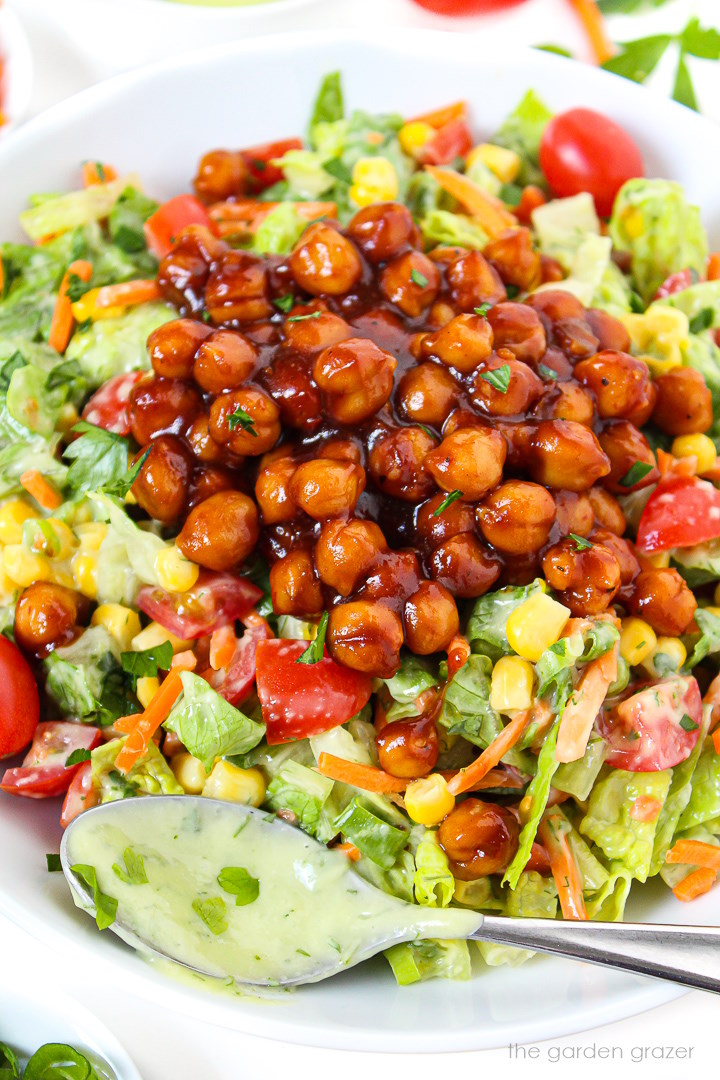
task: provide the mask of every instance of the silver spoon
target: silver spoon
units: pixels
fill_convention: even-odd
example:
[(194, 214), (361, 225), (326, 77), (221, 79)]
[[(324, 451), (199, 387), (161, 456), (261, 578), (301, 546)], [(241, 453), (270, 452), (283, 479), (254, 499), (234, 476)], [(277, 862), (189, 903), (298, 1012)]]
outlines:
[[(101, 890), (119, 900), (113, 931), (138, 951), (171, 960), (204, 975), (234, 978), (237, 983), (287, 986), (325, 979), (398, 943), (427, 938), (465, 938), (543, 952), (654, 977), (720, 993), (720, 928), (636, 923), (579, 922), (490, 916), (459, 908), (434, 909), (408, 904), (377, 889), (359, 875), (345, 855), (331, 850), (275, 816), (253, 808), (192, 796), (160, 796), (112, 802), (83, 813), (66, 829), (61, 846), (62, 867), (78, 906), (95, 914), (93, 891), (71, 868), (79, 863), (94, 865)], [(142, 856), (145, 883), (127, 882), (126, 849)], [(257, 884), (257, 895), (249, 900), (244, 877), (217, 875), (226, 868), (243, 869)]]

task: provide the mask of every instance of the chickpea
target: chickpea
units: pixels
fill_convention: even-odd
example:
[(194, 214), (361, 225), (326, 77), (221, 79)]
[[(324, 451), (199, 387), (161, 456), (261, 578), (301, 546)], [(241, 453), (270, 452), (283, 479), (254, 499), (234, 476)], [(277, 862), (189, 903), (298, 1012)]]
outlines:
[(620, 568), (621, 585), (625, 586), (629, 584), (636, 578), (640, 571), (640, 565), (630, 542), (607, 529), (597, 527), (591, 534), (592, 543), (598, 543), (611, 552), (617, 560)]
[(629, 607), (632, 613), (648, 622), (658, 634), (674, 637), (685, 632), (693, 618), (698, 605), (694, 595), (677, 570), (669, 568), (645, 570), (636, 577)]
[(439, 754), (439, 741), (436, 727), (433, 719), (424, 718), (417, 720), (400, 720), (387, 724), (376, 737), (376, 742), (380, 766), (391, 775), (410, 780), (428, 775), (436, 764)]
[(342, 424), (357, 424), (370, 417), (389, 399), (393, 386), (393, 374), (397, 364), (396, 358), (367, 339), (353, 338), (325, 349), (316, 359), (313, 368), (313, 376), (318, 386), (328, 396), (327, 409), (332, 419)]
[(446, 497), (444, 492), (438, 492), (418, 508), (416, 519), (417, 536), (432, 549), (453, 536), (474, 531), (475, 517), (472, 507), (461, 501), (454, 501), (440, 513), (436, 514)]
[(422, 581), (415, 592), (406, 600), (403, 611), (403, 622), (406, 644), (415, 654), (428, 655), (436, 652), (445, 651), (459, 630), (459, 618), (455, 601), (451, 593), (442, 585), (434, 581)]
[(553, 325), (553, 337), (555, 342), (572, 361), (576, 361), (591, 356), (597, 352), (599, 343), (589, 325), (584, 318), (569, 318), (556, 321)]
[(394, 258), (381, 272), (379, 280), (380, 292), (387, 300), (401, 309), (406, 316), (413, 318), (419, 317), (435, 300), (440, 286), (440, 275), (434, 263), (421, 252), (412, 250)]
[(601, 528), (618, 536), (622, 536), (626, 528), (626, 522), (624, 513), (617, 499), (602, 487), (592, 487), (587, 494), (593, 509), (595, 520)]
[(323, 525), (314, 552), (315, 562), (320, 580), (343, 596), (347, 596), (356, 590), (360, 582), (367, 577), (375, 565), (379, 555), (387, 551), (387, 544), (381, 530), (374, 522), (357, 519), (329, 521)]
[(424, 335), (420, 348), (421, 355), (436, 357), (444, 364), (466, 374), (471, 372), (490, 357), (493, 347), (493, 334), (491, 325), (487, 318), (476, 314), (461, 314), (451, 319), (436, 332)]
[(352, 439), (344, 439), (337, 437), (322, 443), (320, 450), (320, 455), (325, 458), (340, 461), (353, 463), (357, 465), (362, 465), (362, 454), (357, 444)]
[(354, 332), (351, 326), (339, 316), (322, 310), (318, 315), (308, 319), (302, 319), (294, 322), (286, 321), (283, 327), (283, 333), (286, 344), (292, 351), (310, 355), (353, 337)]
[(245, 387), (218, 396), (212, 404), (210, 412), (210, 431), (213, 438), (219, 443), (228, 447), (233, 453), (251, 456), (259, 456), (273, 447), (279, 439), (281, 432), (278, 407), (266, 393), (256, 387)]
[(427, 361), (407, 370), (398, 384), (397, 395), (398, 408), (407, 418), (416, 422), (441, 427), (456, 404), (458, 393), (458, 387), (453, 377), (445, 367), (431, 361)]
[(244, 561), (252, 552), (258, 539), (259, 531), (257, 507), (250, 497), (239, 491), (221, 491), (209, 497), (191, 510), (176, 541), (177, 546), (188, 559), (212, 570), (220, 571), (229, 569)]
[(240, 151), (215, 150), (207, 153), (201, 158), (193, 186), (199, 195), (209, 202), (216, 202), (243, 193), (247, 188), (250, 178), (249, 171)]
[(193, 250), (205, 263), (210, 270), (230, 249), (229, 243), (219, 238), (211, 228), (205, 225), (197, 224), (191, 224), (181, 229), (176, 237), (175, 244), (180, 244), (188, 250)]
[(259, 379), (272, 398), (280, 412), (280, 417), (283, 424), (299, 430), (312, 430), (320, 425), (323, 415), (321, 394), (312, 377), (308, 357), (293, 353), (275, 354), (271, 364), (260, 372)]
[(380, 603), (365, 600), (337, 605), (330, 613), (326, 640), (328, 649), (335, 660), (354, 670), (364, 672), (379, 678), (391, 678), (397, 671), (400, 665), (400, 652), (403, 642), (403, 629), (399, 616), (388, 607)]
[[(442, 429), (442, 433), (444, 437), (450, 435), (463, 428), (477, 427), (484, 426), (477, 413), (472, 408), (465, 406), (459, 406), (453, 410), (444, 423)], [(496, 423), (496, 427), (500, 430), (500, 423)]]
[(443, 245), (439, 245), (429, 252), (429, 258), (438, 265), (448, 266), (468, 250), (460, 246)]
[(540, 255), (533, 247), (532, 234), (528, 228), (522, 227), (507, 230), (488, 243), (483, 250), (483, 254), (491, 263), (498, 272), (504, 283), (515, 286), (524, 292), (530, 292), (541, 283), (542, 275)]
[(582, 424), (589, 427), (593, 425), (595, 417), (595, 406), (593, 400), (588, 391), (573, 381), (549, 385), (534, 411), (534, 415), (542, 418), (567, 420)]
[(275, 311), (268, 297), (267, 267), (263, 259), (248, 252), (230, 249), (210, 273), (205, 292), (205, 305), (215, 323), (231, 321), (250, 322), (270, 316)]
[(320, 521), (353, 512), (358, 499), (365, 486), (365, 473), (361, 466), (351, 463), (320, 458), (298, 465), (289, 483), (290, 496), (299, 508), (316, 520)]
[[(186, 437), (193, 455), (200, 461), (206, 464), (220, 464), (232, 460), (231, 455), (211, 437), (209, 422), (209, 415), (202, 412), (187, 430)], [(242, 464), (242, 458), (235, 458), (235, 462)]]
[(446, 271), (446, 278), (451, 291), (452, 301), (461, 311), (471, 311), (485, 303), (495, 304), (506, 299), (506, 291), (498, 273), (478, 250), (465, 251), (451, 262)]
[(288, 261), (293, 277), (301, 289), (313, 296), (328, 295), (337, 296), (347, 293), (360, 281), (363, 271), (362, 262), (353, 243), (327, 222), (318, 221), (307, 227), (293, 249)]
[[(470, 393), (471, 400), (477, 409), (491, 416), (508, 416), (519, 415), (527, 412), (544, 391), (543, 383), (527, 364), (515, 358), (509, 350), (503, 348), (477, 369), (471, 378)], [(502, 379), (499, 387), (489, 380), (492, 372), (497, 372), (496, 379)]]
[(191, 386), (179, 380), (156, 377), (150, 380), (140, 383), (133, 388), (130, 397), (130, 419), (132, 435), (140, 445), (146, 445), (162, 434), (181, 435), (195, 419), (201, 410), (201, 399), (199, 393)]
[(427, 455), (438, 443), (420, 427), (407, 427), (397, 429), (373, 444), (369, 457), (369, 472), (375, 486), (384, 495), (415, 503), (429, 496), (436, 489), (433, 479), (424, 469), (424, 462)]
[(462, 598), (475, 598), (484, 594), (491, 588), (500, 575), (501, 567), (499, 560), (470, 533), (464, 533), (452, 537), (438, 546), (432, 554), (430, 565), (430, 570), (433, 578), (445, 586), (454, 596)]
[(471, 797), (461, 802), (441, 823), (438, 830), (438, 841), (450, 860), (453, 875), (461, 880), (472, 880), (505, 871), (517, 852), (520, 828), (517, 818), (507, 808)]
[(221, 329), (213, 332), (198, 348), (193, 369), (193, 378), (205, 390), (213, 394), (236, 388), (249, 379), (254, 371), (256, 360), (256, 350), (250, 341), (241, 334), (234, 331)]
[(593, 432), (583, 425), (571, 421), (559, 420), (541, 420), (536, 426), (530, 440), (528, 468), (531, 476), (537, 482), (549, 487), (564, 488), (571, 491), (582, 491), (592, 486), (597, 480), (610, 472), (610, 462)]
[[(549, 345), (542, 359), (543, 366), (553, 371), (559, 380), (566, 380), (571, 378), (573, 374), (573, 365), (563, 352), (555, 345)], [(543, 318), (541, 315), (541, 322)]]
[(557, 260), (547, 255), (541, 254), (540, 258), (541, 280), (542, 284), (558, 283), (563, 281), (566, 275), (563, 267)]
[(402, 203), (390, 202), (370, 205), (359, 210), (352, 219), (347, 228), (347, 233), (360, 249), (370, 263), (386, 263), (409, 246), (416, 247), (419, 243), (419, 234), (409, 210)]
[(583, 320), (585, 316), (585, 309), (580, 301), (571, 293), (560, 288), (537, 291), (529, 296), (526, 303), (535, 310), (551, 324), (558, 322), (564, 319), (574, 319)]
[(157, 375), (170, 378), (187, 379), (191, 377), (195, 353), (204, 340), (212, 333), (211, 328), (196, 320), (184, 318), (171, 321), (160, 326), (151, 333), (147, 342), (148, 353), (154, 370)]
[(196, 245), (188, 242), (177, 241), (171, 250), (160, 262), (156, 277), (163, 298), (172, 304), (184, 314), (198, 314), (204, 309), (204, 294), (209, 275), (208, 265), (196, 249)]
[(493, 332), (495, 349), (506, 348), (517, 360), (530, 364), (537, 364), (544, 355), (547, 346), (546, 333), (538, 314), (526, 304), (503, 302), (490, 307), (487, 317)]
[(323, 608), (323, 598), (320, 584), (316, 577), (312, 559), (308, 551), (296, 549), (271, 566), (269, 577), (273, 609), (276, 614), (303, 617), (319, 613)]
[(610, 350), (622, 353), (629, 353), (631, 345), (630, 335), (624, 324), (603, 310), (590, 308), (585, 312), (585, 318), (593, 333), (598, 340), (600, 350)]
[[(440, 328), (446, 325), (457, 314), (454, 308), (444, 300), (438, 300), (432, 304), (427, 315), (427, 323), (429, 327), (435, 327)], [(430, 252), (429, 257), (433, 257), (434, 252)]]
[(505, 553), (516, 555), (539, 551), (547, 542), (556, 514), (555, 500), (547, 489), (539, 485), (518, 480), (509, 480), (497, 487), (476, 510), (477, 523), (485, 539), (495, 548)]
[(550, 587), (558, 591), (560, 603), (565, 604), (575, 616), (590, 616), (599, 614), (605, 611), (616, 595), (621, 583), (620, 566), (614, 554), (599, 543), (594, 543), (590, 548), (578, 551), (576, 543), (571, 537), (566, 537), (546, 551), (542, 563), (543, 571)]
[(237, 474), (233, 475), (228, 469), (215, 467), (195, 468), (188, 490), (187, 508), (191, 509), (216, 493), (234, 488)]
[(67, 644), (77, 636), (77, 626), (82, 599), (75, 591), (50, 582), (35, 582), (23, 590), (16, 606), (14, 624), (15, 641), (21, 649), (31, 653), (44, 653), (50, 649)]
[(460, 489), (466, 502), (479, 500), (500, 482), (507, 451), (504, 437), (496, 429), (475, 427), (461, 429), (446, 437), (441, 444), (426, 455), (425, 466), (432, 475), (439, 487), (448, 492)]
[(184, 512), (192, 471), (192, 458), (183, 442), (174, 436), (165, 435), (156, 439), (141, 451), (140, 458), (147, 450), (149, 452), (132, 487), (132, 491), (141, 507), (151, 517), (167, 525), (173, 524)]
[(653, 412), (653, 420), (665, 433), (674, 436), (706, 432), (712, 424), (713, 416), (712, 399), (703, 374), (692, 367), (677, 367), (658, 377), (654, 384), (657, 391), (657, 399)]
[[(598, 438), (612, 468), (604, 481), (604, 486), (616, 494), (625, 494), (657, 482), (659, 476), (654, 455), (644, 435), (632, 424), (624, 419), (608, 423)], [(633, 485), (628, 486), (622, 482), (636, 462), (651, 466), (650, 471)]]
[(557, 525), (563, 534), (574, 533), (582, 537), (588, 536), (592, 530), (594, 522), (594, 514), (591, 502), (587, 494), (568, 491), (556, 491), (555, 496)]
[(389, 600), (395, 603), (401, 603), (416, 590), (422, 575), (418, 557), (414, 551), (410, 550), (391, 551), (379, 555), (371, 572), (367, 575), (362, 590), (363, 597), (375, 600)]
[(262, 515), (262, 521), (265, 526), (291, 520), (299, 513), (299, 508), (290, 494), (290, 483), (297, 467), (296, 463), (292, 456), (281, 456), (267, 463), (259, 470), (255, 485), (255, 496)]
[(605, 350), (577, 364), (574, 373), (576, 378), (594, 393), (599, 416), (604, 419), (619, 418), (627, 419), (639, 427), (643, 426), (651, 415), (656, 396), (656, 389), (650, 382), (647, 365), (641, 360), (636, 359), (626, 353)]

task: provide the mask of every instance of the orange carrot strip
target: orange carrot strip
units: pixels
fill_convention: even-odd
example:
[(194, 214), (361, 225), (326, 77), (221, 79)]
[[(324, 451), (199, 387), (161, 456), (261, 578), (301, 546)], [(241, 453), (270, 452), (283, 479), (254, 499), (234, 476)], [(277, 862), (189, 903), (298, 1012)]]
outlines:
[(720, 675), (717, 675), (710, 684), (703, 698), (704, 705), (710, 705), (712, 709), (709, 730), (714, 731), (720, 721)]
[(213, 221), (221, 225), (228, 223), (242, 223), (254, 231), (271, 212), (281, 205), (290, 205), (303, 220), (311, 221), (323, 217), (337, 218), (337, 204), (332, 201), (310, 201), (283, 203), (252, 200), (241, 200), (236, 202), (218, 202), (209, 207), (209, 214)]
[(630, 819), (641, 822), (650, 822), (655, 820), (658, 816), (662, 808), (663, 804), (660, 800), (650, 795), (640, 795), (633, 803), (629, 813)]
[(703, 867), (692, 872), (673, 888), (673, 893), (678, 900), (688, 902), (708, 892), (714, 884), (716, 879), (716, 871)]
[(436, 129), (443, 128), (449, 121), (460, 119), (464, 119), (467, 115), (467, 103), (464, 101), (458, 101), (441, 108), (424, 113), (414, 117), (406, 121), (408, 123), (425, 123)]
[(191, 649), (187, 649), (175, 654), (172, 659), (171, 664), (171, 669), (188, 670), (194, 670), (197, 665), (197, 658), (195, 654)]
[(502, 758), (522, 736), (531, 719), (531, 710), (524, 710), (516, 715), (496, 737), (472, 764), (456, 773), (448, 783), (448, 791), (455, 796), (463, 792), (474, 788), (493, 768), (499, 764)]
[(48, 344), (59, 353), (64, 353), (69, 343), (74, 325), (71, 302), (67, 294), (71, 275), (78, 276), (85, 284), (89, 281), (92, 274), (92, 264), (84, 260), (75, 260), (68, 268), (62, 280), (53, 312), (48, 340)]
[(452, 640), (449, 645), (447, 650), (448, 656), (448, 678), (452, 678), (461, 667), (465, 664), (471, 653), (471, 648), (467, 639), (458, 633)]
[(572, 920), (587, 920), (587, 915), (582, 888), (582, 878), (566, 836), (557, 828), (555, 815), (549, 813), (540, 823), (538, 834), (548, 855), (552, 874), (557, 888), (563, 917)]
[(85, 188), (109, 182), (116, 179), (118, 175), (116, 170), (111, 166), (98, 162), (86, 161), (82, 167), (82, 181)]
[(708, 257), (706, 267), (706, 275), (708, 280), (720, 280), (720, 252), (710, 253)]
[(253, 610), (243, 617), (240, 620), (246, 628), (263, 626), (266, 631), (268, 639), (274, 638), (274, 634), (267, 620), (257, 612)]
[(720, 726), (713, 732), (712, 737), (713, 745), (716, 753), (720, 755)]
[(44, 510), (55, 510), (62, 504), (63, 498), (54, 486), (36, 469), (29, 469), (20, 475), (20, 484)]
[(355, 845), (349, 841), (347, 841), (336, 845), (335, 850), (342, 851), (351, 861), (356, 862), (361, 858), (361, 853)]
[(578, 685), (565, 707), (560, 723), (555, 754), (556, 760), (563, 763), (579, 760), (584, 754), (592, 728), (607, 694), (608, 689), (617, 677), (618, 643), (614, 648), (587, 665)]
[(167, 717), (183, 689), (180, 672), (174, 668), (167, 676), (143, 713), (138, 714), (136, 724), (129, 734), (125, 744), (120, 751), (116, 759), (115, 766), (120, 772), (127, 773), (132, 767), (145, 753), (154, 734)]
[(455, 198), (492, 239), (508, 229), (518, 225), (517, 219), (504, 205), (501, 201), (490, 194), (465, 176), (450, 169), (426, 164), (425, 169), (438, 183), (446, 191)]
[(95, 305), (99, 308), (104, 308), (120, 306), (132, 306), (158, 299), (161, 295), (159, 286), (155, 279), (138, 279), (99, 288), (95, 297)]
[(615, 55), (615, 48), (607, 33), (605, 21), (594, 0), (568, 0), (579, 18), (597, 64), (602, 64)]
[(666, 862), (673, 864), (683, 864), (710, 869), (716, 872), (720, 872), (720, 847), (705, 842), (694, 840), (678, 840), (675, 844), (666, 854)]
[(134, 713), (117, 719), (113, 725), (113, 730), (123, 734), (129, 734), (135, 727), (141, 714), (139, 713)]
[(334, 755), (322, 752), (318, 760), (318, 771), (329, 778), (369, 791), (378, 793), (403, 792), (409, 781), (394, 777), (378, 768), (345, 760)]
[(237, 641), (234, 630), (233, 625), (226, 625), (213, 632), (211, 636), (209, 656), (210, 666), (215, 670), (227, 667), (232, 659), (237, 645)]

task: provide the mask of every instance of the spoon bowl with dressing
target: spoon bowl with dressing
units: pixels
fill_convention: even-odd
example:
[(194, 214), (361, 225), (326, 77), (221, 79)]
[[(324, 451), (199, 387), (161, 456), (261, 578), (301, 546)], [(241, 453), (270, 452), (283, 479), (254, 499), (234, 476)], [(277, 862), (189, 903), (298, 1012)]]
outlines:
[(467, 907), (433, 908), (407, 903), (368, 884), (343, 852), (332, 850), (276, 816), (250, 807), (194, 796), (156, 796), (108, 803), (82, 813), (66, 829), (60, 851), (62, 866), (76, 903), (140, 952), (169, 959), (201, 974), (256, 986), (287, 986), (322, 981), (403, 941), (468, 938), (552, 953), (720, 992), (720, 928), (631, 923), (572, 922), (548, 919), (517, 919), (484, 915)]

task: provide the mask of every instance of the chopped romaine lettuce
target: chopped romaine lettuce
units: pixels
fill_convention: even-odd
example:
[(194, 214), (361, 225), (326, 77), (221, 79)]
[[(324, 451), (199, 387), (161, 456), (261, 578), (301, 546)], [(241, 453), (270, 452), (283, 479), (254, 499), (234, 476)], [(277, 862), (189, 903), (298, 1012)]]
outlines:
[[(587, 234), (582, 240), (569, 262), (569, 274), (560, 282), (563, 291), (570, 292), (578, 298), (584, 306), (590, 306), (601, 286), (611, 262), (612, 245), (609, 237)], [(536, 291), (540, 292), (559, 287), (557, 283), (547, 283), (539, 287)]]
[(546, 649), (536, 664), (536, 672), (538, 681), (537, 696), (542, 697), (552, 694), (554, 701), (563, 695), (566, 699), (572, 687), (572, 671), (582, 656), (585, 648), (583, 637), (579, 632), (562, 638)]
[(650, 874), (657, 874), (665, 863), (665, 856), (671, 845), (680, 820), (690, 801), (694, 785), (694, 774), (703, 749), (706, 734), (710, 721), (710, 708), (706, 707), (703, 711), (703, 718), (698, 740), (690, 756), (683, 762), (673, 768), (671, 782), (667, 797), (657, 821)]
[[(98, 567), (98, 578), (99, 596), (101, 595), (100, 584), (102, 577), (100, 566), (106, 551), (111, 552), (113, 563), (117, 562), (119, 556), (118, 548), (124, 549), (126, 563), (131, 567), (139, 582), (143, 584), (159, 585), (155, 567), (155, 563), (158, 553), (166, 547), (165, 542), (154, 533), (141, 528), (132, 521), (115, 499), (105, 494), (93, 493), (90, 498), (101, 516), (109, 522), (110, 527), (107, 535), (101, 546)], [(111, 596), (103, 595), (103, 600), (110, 600)]]
[(318, 124), (325, 123), (331, 123), (340, 120), (344, 117), (344, 99), (340, 72), (330, 72), (323, 79), (313, 106), (309, 128), (309, 142), (314, 145), (313, 131)]
[(267, 790), (267, 802), (271, 809), (277, 811), (282, 809), (293, 813), (300, 828), (312, 835), (317, 835), (323, 809), (334, 786), (333, 781), (314, 770), (289, 759), (275, 774)]
[(147, 246), (143, 227), (146, 220), (159, 208), (155, 201), (130, 185), (120, 195), (108, 216), (108, 232), (113, 243), (126, 253), (135, 253), (145, 251)]
[(559, 766), (554, 757), (560, 720), (558, 716), (546, 737), (537, 760), (537, 770), (527, 789), (526, 798), (530, 800), (530, 812), (523, 825), (520, 834), (518, 849), (503, 878), (503, 884), (509, 883), (511, 889), (515, 889), (529, 859), (539, 824), (546, 808), (554, 773)]
[(465, 215), (444, 210), (433, 208), (420, 220), (420, 227), (424, 240), (430, 245), (440, 245), (457, 246), (482, 250), (488, 242), (488, 237), (482, 228)]
[(147, 370), (150, 366), (146, 348), (147, 338), (154, 329), (177, 316), (175, 309), (161, 302), (151, 302), (131, 308), (123, 315), (96, 321), (84, 332), (73, 336), (65, 354), (67, 359), (76, 360), (83, 374), (92, 388), (96, 388), (115, 375), (137, 370)]
[(203, 763), (206, 772), (210, 772), (217, 757), (246, 753), (259, 743), (265, 732), (264, 725), (253, 720), (231, 705), (214, 690), (206, 680), (190, 671), (182, 671), (181, 676), (183, 687), (183, 694), (176, 703), (164, 723), (166, 729), (174, 732), (189, 752)]
[(393, 866), (389, 869), (385, 870), (372, 860), (363, 856), (354, 865), (355, 871), (371, 884), (385, 892), (409, 903), (414, 903), (414, 882), (415, 862), (412, 854), (408, 849), (401, 851)]
[(637, 880), (645, 881), (650, 871), (658, 819), (640, 820), (632, 815), (637, 799), (651, 797), (663, 805), (670, 789), (671, 770), (650, 773), (632, 772), (611, 768), (606, 776), (597, 782), (591, 793), (586, 814), (579, 826), (580, 832), (596, 844), (609, 860), (620, 862)]
[(689, 800), (682, 813), (678, 825), (678, 831), (684, 831), (707, 823), (720, 815), (720, 756), (715, 751), (711, 741), (708, 741), (702, 749), (691, 778), (691, 791)]
[(430, 662), (426, 658), (417, 656), (409, 652), (402, 652), (401, 665), (397, 673), (390, 679), (384, 682), (394, 702), (387, 711), (387, 718), (392, 721), (411, 716), (417, 715), (417, 709), (414, 704), (418, 696), (431, 687), (438, 685), (439, 679)]
[(414, 894), (418, 904), (433, 907), (446, 907), (452, 901), (455, 885), (454, 877), (451, 872), (447, 856), (438, 843), (436, 831), (426, 830), (419, 843), (415, 852)]
[(99, 221), (109, 215), (121, 194), (129, 187), (141, 190), (140, 179), (135, 174), (101, 184), (93, 185), (85, 189), (57, 195), (47, 199), (21, 213), (19, 218), (21, 226), (32, 240), (37, 241), (45, 237), (61, 233), (89, 223)]
[(102, 803), (140, 795), (184, 795), (183, 789), (176, 779), (162, 753), (152, 740), (149, 744), (146, 752), (125, 775), (115, 769), (115, 761), (126, 740), (125, 738), (115, 739), (96, 748), (91, 753), (91, 765), (93, 785)]
[(714, 540), (703, 544), (695, 545), (691, 547), (675, 549), (672, 553), (672, 565), (677, 568), (688, 584), (692, 588), (720, 579), (720, 540)]
[(401, 851), (406, 847), (409, 839), (409, 832), (385, 820), (377, 811), (377, 807), (371, 804), (369, 799), (361, 796), (355, 796), (336, 821), (336, 827), (346, 839), (353, 843), (363, 855), (370, 859), (383, 869), (388, 870), (392, 867)]
[(582, 803), (588, 798), (601, 769), (608, 750), (608, 745), (605, 740), (596, 738), (589, 741), (583, 757), (573, 762), (560, 764), (555, 773), (552, 782), (554, 787), (571, 795)]
[(20, 479), (23, 473), (30, 469), (35, 469), (60, 487), (64, 484), (68, 469), (55, 455), (53, 451), (59, 442), (59, 436), (47, 441), (40, 437), (34, 438), (28, 437), (18, 437), (16, 441), (4, 447), (0, 452), (0, 498), (23, 491)]
[(505, 655), (509, 655), (512, 651), (507, 639), (506, 626), (509, 615), (532, 595), (539, 591), (547, 592), (547, 586), (543, 579), (536, 579), (527, 586), (509, 587), (482, 596), (474, 604), (468, 624), (467, 635), (474, 652), (482, 653), (494, 661)]
[(58, 647), (44, 661), (47, 693), (56, 704), (62, 716), (76, 717), (84, 721), (102, 726), (111, 724), (121, 716), (139, 711), (140, 706), (127, 687), (119, 661), (119, 651), (114, 640), (102, 626), (88, 628), (71, 645)]
[(529, 90), (523, 97), (516, 108), (507, 116), (500, 128), (492, 138), (491, 142), (513, 150), (521, 156), (522, 166), (517, 182), (522, 185), (530, 184), (545, 185), (544, 177), (539, 167), (539, 147), (546, 126), (553, 114), (533, 90)]
[(486, 747), (502, 729), (502, 722), (498, 713), (491, 707), (490, 699), (492, 663), (486, 655), (471, 655), (448, 683), (438, 721), (450, 734), (460, 735), (476, 745)]
[(557, 259), (568, 272), (578, 249), (588, 235), (600, 236), (600, 223), (592, 196), (586, 193), (571, 197), (553, 200), (535, 209), (532, 214), (532, 222), (542, 253)]
[(432, 978), (447, 978), (457, 980), (468, 980), (471, 975), (470, 957), (467, 942), (452, 940), (425, 940), (398, 944), (385, 951), (385, 955), (400, 986), (404, 986)]
[[(505, 909), (505, 916), (516, 918), (548, 918), (552, 919), (556, 917), (558, 901), (557, 890), (552, 878), (546, 878), (533, 871), (522, 873), (514, 890), (507, 890)], [(534, 956), (534, 951), (487, 942), (477, 941), (476, 945), (485, 963), (491, 967), (507, 965), (513, 967), (518, 966)]]
[(272, 210), (262, 222), (253, 237), (252, 250), (264, 254), (286, 254), (290, 252), (307, 226), (307, 221), (301, 218), (291, 203), (281, 203)]
[(586, 908), (589, 918), (600, 921), (621, 921), (634, 876), (632, 872), (621, 863), (611, 863), (607, 880), (597, 892), (587, 897), (586, 902)]
[(693, 651), (687, 662), (687, 667), (691, 668), (703, 660), (709, 655), (720, 652), (720, 618), (708, 609), (698, 608), (695, 613), (695, 620), (700, 630), (700, 637), (695, 642)]

